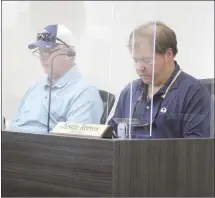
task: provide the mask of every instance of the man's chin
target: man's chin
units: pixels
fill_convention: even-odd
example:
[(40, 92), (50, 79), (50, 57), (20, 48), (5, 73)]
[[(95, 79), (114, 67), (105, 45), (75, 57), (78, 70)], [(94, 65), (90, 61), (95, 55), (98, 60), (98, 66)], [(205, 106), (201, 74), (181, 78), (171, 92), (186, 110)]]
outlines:
[(151, 84), (152, 82), (152, 81), (151, 77), (145, 76), (141, 76), (141, 80), (142, 79), (144, 84)]

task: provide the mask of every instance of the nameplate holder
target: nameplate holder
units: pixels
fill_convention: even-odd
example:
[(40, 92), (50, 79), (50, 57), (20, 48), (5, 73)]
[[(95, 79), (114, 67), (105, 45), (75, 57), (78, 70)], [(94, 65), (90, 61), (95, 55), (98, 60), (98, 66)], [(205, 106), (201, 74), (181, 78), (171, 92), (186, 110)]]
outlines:
[(88, 137), (107, 138), (112, 138), (112, 131), (113, 133), (112, 127), (111, 127), (108, 125), (103, 125), (87, 124), (71, 123), (63, 122), (59, 122), (56, 126), (51, 133), (51, 134), (64, 135), (80, 137)]

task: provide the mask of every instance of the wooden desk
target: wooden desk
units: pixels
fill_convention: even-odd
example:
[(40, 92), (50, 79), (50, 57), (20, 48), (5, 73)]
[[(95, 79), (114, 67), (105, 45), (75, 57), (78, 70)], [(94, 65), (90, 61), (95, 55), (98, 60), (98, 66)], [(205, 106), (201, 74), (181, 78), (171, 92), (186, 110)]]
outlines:
[(214, 139), (188, 139), (156, 140), (135, 140), (129, 141), (123, 140), (91, 139), (46, 135), (41, 135), (20, 133), (2, 132), (2, 196), (40, 196), (47, 197), (56, 196), (60, 197), (85, 196), (103, 197), (118, 196), (137, 196), (141, 197), (146, 196), (158, 196), (171, 197), (178, 196), (185, 197), (214, 196)]

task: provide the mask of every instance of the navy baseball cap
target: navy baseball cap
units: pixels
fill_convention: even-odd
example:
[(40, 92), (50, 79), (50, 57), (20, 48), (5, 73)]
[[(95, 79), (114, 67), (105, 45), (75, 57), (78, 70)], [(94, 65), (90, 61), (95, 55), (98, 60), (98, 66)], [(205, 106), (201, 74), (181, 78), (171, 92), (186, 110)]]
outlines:
[[(66, 43), (69, 46), (74, 46), (74, 42), (72, 33), (68, 28), (63, 25), (57, 24), (53, 25), (48, 25), (47, 28), (46, 26), (42, 32), (37, 34), (37, 37), (36, 42), (29, 44), (28, 47), (30, 49), (34, 49), (38, 47), (41, 48), (49, 48), (57, 46), (58, 44), (62, 44)], [(47, 34), (49, 35), (48, 39), (43, 37), (47, 35)], [(61, 41), (57, 40), (60, 39)], [(63, 41), (64, 43), (60, 42)]]

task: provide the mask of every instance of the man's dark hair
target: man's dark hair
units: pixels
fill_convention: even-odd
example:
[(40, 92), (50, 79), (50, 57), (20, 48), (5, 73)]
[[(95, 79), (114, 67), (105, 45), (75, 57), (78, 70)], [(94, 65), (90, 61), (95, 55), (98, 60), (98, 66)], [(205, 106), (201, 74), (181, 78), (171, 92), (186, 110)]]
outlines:
[(145, 38), (149, 38), (149, 40), (153, 47), (154, 40), (154, 37), (155, 33), (156, 33), (155, 48), (155, 52), (159, 54), (165, 54), (167, 50), (171, 48), (172, 51), (174, 56), (178, 53), (177, 44), (177, 40), (175, 32), (170, 28), (162, 22), (158, 21), (151, 21), (147, 23), (139, 26), (136, 28), (130, 33), (128, 45), (129, 49), (132, 49), (133, 41), (133, 37), (135, 42), (138, 42), (138, 39)]

